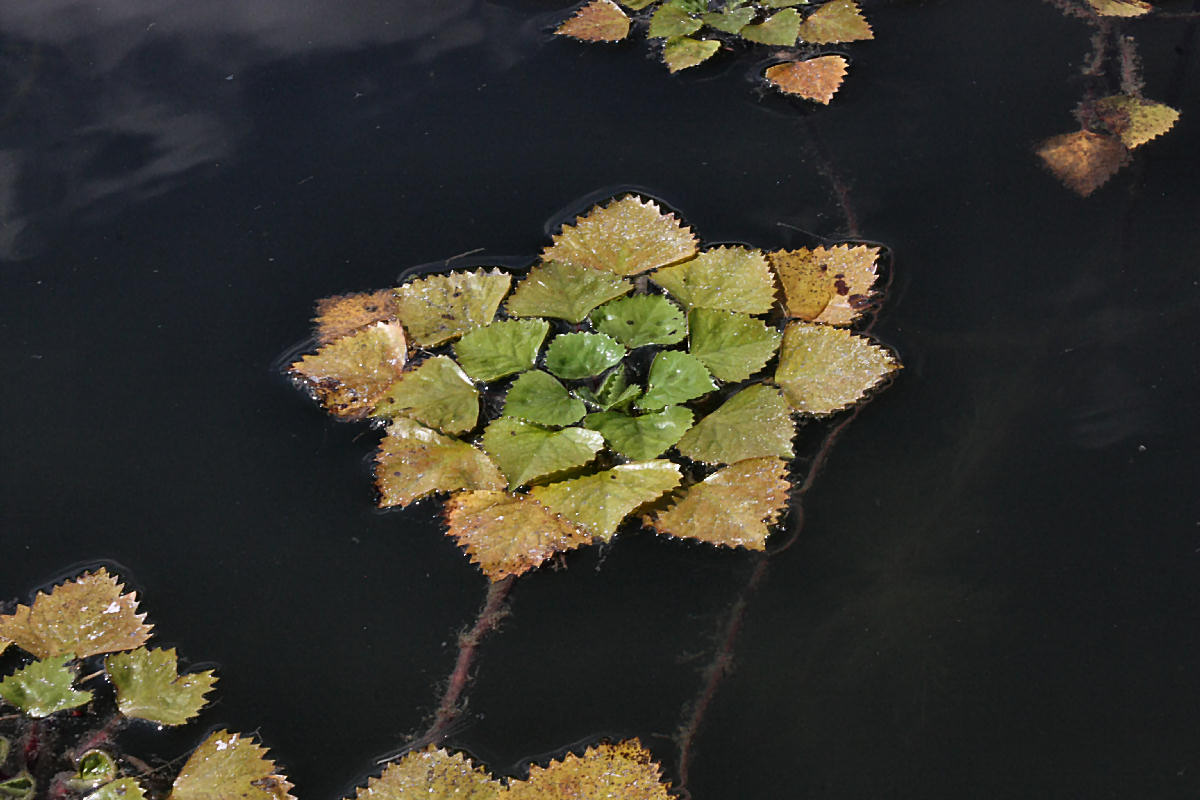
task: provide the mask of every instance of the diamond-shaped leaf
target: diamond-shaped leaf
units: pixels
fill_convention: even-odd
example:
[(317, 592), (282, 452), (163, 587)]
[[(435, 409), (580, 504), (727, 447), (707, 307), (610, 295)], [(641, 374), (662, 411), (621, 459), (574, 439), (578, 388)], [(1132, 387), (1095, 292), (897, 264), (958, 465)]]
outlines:
[(783, 92), (827, 105), (831, 101), (843, 82), (849, 63), (844, 57), (837, 55), (826, 55), (799, 61), (789, 61), (771, 66), (764, 72), (765, 76), (771, 85)]
[(537, 479), (586, 464), (604, 447), (603, 437), (598, 432), (578, 427), (570, 427), (559, 430), (552, 430), (520, 420), (507, 417), (499, 417), (487, 426), (480, 441), (481, 446), (493, 459), (508, 479), (508, 487), (513, 488), (527, 484)]
[(205, 704), (205, 694), (211, 690), (217, 679), (212, 670), (179, 675), (175, 649), (150, 649), (142, 647), (131, 651), (109, 655), (105, 660), (105, 669), (116, 690), (118, 708), (123, 715), (152, 721), (164, 725), (180, 725), (195, 716)]
[(1132, 17), (1144, 15), (1153, 9), (1152, 5), (1142, 0), (1087, 0), (1090, 6), (1099, 14), (1103, 16)]
[(689, 325), (690, 331), (689, 352), (703, 363), (717, 379), (728, 382), (741, 382), (765, 366), (779, 346), (781, 334), (758, 319), (744, 314), (701, 308), (689, 312)]
[(793, 408), (811, 414), (828, 414), (854, 404), (886, 376), (901, 367), (892, 354), (864, 337), (855, 335), (844, 329), (798, 322), (788, 324), (784, 334), (775, 381), (783, 390), (787, 400)]
[(510, 315), (518, 317), (550, 317), (563, 319), (578, 324), (597, 306), (630, 291), (634, 285), (617, 275), (591, 267), (554, 261), (549, 261), (533, 267), (512, 293), (505, 306)]
[(395, 292), (391, 288), (369, 293), (357, 293), (327, 297), (317, 301), (315, 322), (317, 339), (322, 344), (327, 344), (366, 326), (395, 319)]
[(670, 72), (673, 73), (699, 65), (713, 56), (720, 49), (720, 42), (716, 40), (698, 39), (686, 36), (677, 36), (669, 38), (665, 43), (662, 57)]
[(547, 348), (545, 358), (546, 370), (563, 379), (581, 379), (597, 375), (621, 361), (626, 351), (616, 340), (602, 333), (569, 333), (556, 336)]
[(502, 415), (548, 426), (566, 426), (578, 421), (584, 416), (586, 409), (583, 402), (571, 396), (566, 388), (551, 375), (540, 371), (530, 371), (519, 376), (508, 391)]
[(718, 12), (701, 13), (700, 18), (705, 25), (728, 34), (737, 34), (755, 18), (755, 10), (750, 5), (733, 8), (728, 8)]
[(778, 388), (754, 383), (727, 399), (717, 410), (700, 420), (688, 431), (677, 445), (678, 452), (696, 461), (713, 464), (730, 464), (747, 459), (771, 456), (789, 459), (793, 456), (792, 441), (795, 434), (795, 424), (787, 403)]
[(489, 324), (510, 287), (511, 275), (498, 269), (489, 271), (481, 269), (470, 272), (454, 272), (447, 274), (434, 274), (413, 280), (396, 290), (396, 313), (412, 341), (421, 346), (433, 346), (457, 337), (474, 328)]
[(613, 337), (626, 347), (631, 349), (651, 344), (670, 345), (683, 340), (687, 334), (687, 323), (681, 311), (665, 297), (647, 294), (628, 297), (613, 301), (595, 310), (591, 315), (592, 322), (599, 331)]
[(127, 777), (109, 782), (86, 796), (83, 800), (144, 800), (146, 795), (144, 790), (136, 779)]
[(647, 36), (651, 38), (667, 38), (685, 36), (698, 30), (704, 24), (676, 2), (666, 2), (657, 9), (651, 17)]
[(470, 491), (455, 493), (447, 503), (447, 531), (493, 581), (532, 570), (555, 554), (592, 543), (592, 536), (551, 512), (529, 496), (496, 491)]
[(689, 308), (704, 307), (753, 314), (767, 313), (773, 305), (775, 294), (774, 278), (762, 253), (755, 249), (740, 247), (719, 247), (704, 252), (684, 263), (656, 270), (650, 278)]
[(657, 457), (678, 441), (692, 424), (693, 416), (691, 411), (681, 406), (669, 406), (661, 411), (642, 414), (635, 416), (615, 411), (606, 411), (589, 414), (584, 423), (587, 427), (600, 432), (612, 448), (621, 455), (633, 460), (645, 460)]
[(357, 790), (356, 800), (497, 800), (505, 788), (460, 753), (453, 754), (430, 745), (427, 749), (407, 753), (399, 760), (390, 764), (379, 777), (371, 778), (366, 786)]
[(78, 691), (73, 688), (75, 672), (67, 663), (73, 659), (68, 653), (35, 661), (0, 680), (0, 697), (32, 717), (45, 717), (51, 714), (83, 705), (91, 700), (94, 695), (89, 691)]
[(1133, 149), (1169, 131), (1179, 118), (1179, 112), (1172, 107), (1129, 95), (1116, 95), (1101, 99), (1095, 103), (1096, 113), (1109, 131), (1118, 136), (1126, 147)]
[(576, 12), (572, 17), (565, 21), (555, 30), (555, 34), (569, 36), (579, 40), (591, 42), (615, 42), (626, 38), (630, 29), (630, 20), (618, 5), (610, 0), (592, 0)]
[(647, 391), (638, 402), (639, 407), (645, 409), (656, 409), (697, 398), (717, 389), (707, 369), (699, 359), (687, 353), (676, 351), (661, 351), (655, 357), (649, 370)]
[(406, 341), (403, 329), (398, 323), (379, 322), (324, 346), (291, 365), (290, 371), (310, 389), (329, 412), (339, 416), (357, 416), (366, 412), (402, 371), (406, 361)]
[(624, 276), (636, 274), (688, 258), (696, 252), (696, 237), (672, 214), (663, 212), (655, 202), (628, 196), (604, 206), (596, 206), (554, 237), (554, 244), (543, 251), (542, 261), (561, 261), (612, 272)]
[(739, 461), (717, 471), (701, 482), (690, 486), (681, 499), (669, 509), (648, 520), (648, 524), (661, 534), (675, 537), (696, 539), (718, 545), (763, 550), (770, 531), (787, 505), (790, 482), (786, 479), (787, 463), (780, 458), (764, 457)]
[(476, 426), (479, 413), (478, 392), (467, 374), (449, 356), (436, 356), (426, 360), (416, 368), (402, 374), (379, 399), (373, 411), (372, 415), (392, 419), (402, 416), (407, 416), (448, 433), (459, 433), (471, 430)]
[(841, 43), (874, 39), (873, 32), (857, 4), (851, 0), (830, 0), (807, 17), (799, 29), (799, 39), (804, 42), (815, 44)]
[(844, 325), (855, 321), (870, 303), (872, 288), (877, 276), (876, 265), (879, 247), (839, 245), (831, 248), (822, 247), (775, 251), (767, 254), (784, 290), (786, 312), (790, 317), (836, 325)]
[(467, 332), (454, 346), (455, 354), (463, 370), (475, 380), (487, 382), (528, 369), (532, 366), (537, 357), (541, 344), (549, 330), (549, 323), (544, 320), (504, 320)]
[(679, 484), (680, 474), (678, 466), (666, 459), (628, 463), (591, 475), (532, 488), (530, 495), (552, 511), (577, 524), (595, 536), (607, 541), (613, 536), (622, 521), (637, 508), (658, 498)]
[(376, 456), (375, 476), (380, 495), (379, 506), (405, 506), (434, 492), (448, 492), (464, 489), (502, 489), (507, 483), (496, 466), (483, 451), (463, 441), (442, 435), (407, 418), (401, 417), (392, 422)]
[(507, 795), (512, 800), (673, 800), (662, 779), (660, 767), (635, 738), (614, 744), (603, 744), (588, 748), (582, 756), (568, 755), (544, 768), (535, 765), (531, 766), (528, 780), (511, 782)]
[(275, 764), (267, 758), (267, 750), (255, 743), (252, 738), (222, 730), (213, 733), (192, 752), (173, 783), (168, 800), (290, 800), (291, 784), (281, 775), (275, 773)]
[(39, 592), (31, 606), (19, 605), (12, 614), (0, 617), (0, 635), (38, 658), (62, 655), (72, 655), (79, 658), (138, 647), (149, 638), (152, 626), (144, 622), (145, 614), (138, 614), (136, 592), (121, 594), (124, 586), (103, 567), (53, 588), (49, 594)]
[(786, 8), (760, 23), (748, 25), (740, 31), (740, 35), (746, 40), (762, 44), (785, 46), (791, 46), (796, 44), (801, 22), (801, 15), (793, 8)]
[(1037, 153), (1051, 172), (1067, 187), (1082, 196), (1087, 196), (1109, 180), (1130, 159), (1128, 150), (1118, 137), (1084, 130), (1048, 138), (1038, 146)]

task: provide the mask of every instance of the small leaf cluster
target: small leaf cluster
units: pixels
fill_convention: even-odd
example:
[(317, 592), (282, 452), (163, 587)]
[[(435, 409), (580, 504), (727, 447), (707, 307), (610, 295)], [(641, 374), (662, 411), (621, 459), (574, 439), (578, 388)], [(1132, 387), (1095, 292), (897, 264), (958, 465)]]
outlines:
[(214, 733), (192, 754), (172, 784), (165, 784), (160, 772), (146, 773), (144, 762), (121, 751), (115, 736), (132, 720), (143, 720), (158, 726), (180, 726), (198, 715), (217, 679), (212, 670), (180, 673), (175, 649), (146, 647), (152, 632), (133, 592), (126, 593), (117, 577), (100, 568), (54, 587), (0, 618), (0, 652), (13, 667), (0, 678), (0, 799), (27, 800), (43, 797), (107, 800), (167, 797), (180, 800), (225, 796), (279, 800), (289, 797), (287, 783), (252, 741), (224, 731)]
[(746, 246), (702, 247), (689, 227), (653, 202), (629, 194), (597, 206), (564, 227), (525, 274), (486, 268), (418, 276), (384, 296), (377, 292), (329, 298), (318, 303), (317, 338), (323, 345), (290, 366), (291, 375), (337, 417), (374, 419), (387, 428), (375, 460), (381, 506), (405, 506), (433, 494), (447, 494), (447, 531), (493, 581), (533, 569), (558, 552), (610, 539), (627, 520), (640, 519), (659, 534), (760, 550), (789, 502), (788, 464), (798, 421), (828, 415), (859, 402), (900, 365), (890, 351), (847, 329), (874, 302), (879, 248), (856, 244), (769, 252)]

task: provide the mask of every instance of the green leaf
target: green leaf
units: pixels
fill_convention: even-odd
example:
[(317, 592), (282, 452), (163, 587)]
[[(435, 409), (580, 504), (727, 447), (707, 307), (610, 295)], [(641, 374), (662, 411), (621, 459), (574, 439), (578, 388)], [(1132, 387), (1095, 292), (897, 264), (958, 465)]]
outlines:
[(475, 380), (487, 382), (531, 368), (536, 359), (542, 342), (549, 331), (549, 323), (544, 320), (504, 320), (468, 332), (454, 346), (455, 355), (464, 371)]
[(699, 65), (713, 56), (720, 49), (720, 42), (716, 40), (705, 40), (697, 39), (686, 36), (676, 36), (668, 39), (665, 43), (662, 57), (670, 73), (676, 72)]
[(733, 395), (715, 411), (702, 419), (686, 433), (676, 447), (681, 454), (696, 461), (713, 464), (731, 464), (745, 459), (772, 456), (789, 459), (793, 456), (792, 441), (795, 434), (795, 423), (787, 403), (777, 388), (760, 384), (754, 384)]
[(651, 344), (671, 345), (681, 341), (687, 335), (687, 324), (682, 312), (666, 298), (658, 295), (635, 295), (610, 302), (592, 312), (591, 317), (593, 323), (598, 330), (614, 338), (626, 347), (631, 349)]
[(778, 348), (781, 334), (758, 319), (744, 314), (710, 309), (698, 308), (689, 312), (689, 352), (701, 361), (717, 379), (727, 382), (740, 382), (762, 369)]
[(36, 793), (37, 785), (28, 772), (21, 772), (16, 776), (0, 781), (0, 800), (32, 800)]
[(708, 370), (698, 358), (687, 353), (676, 351), (662, 351), (656, 355), (649, 370), (647, 391), (638, 404), (640, 408), (653, 409), (684, 402), (701, 396), (717, 389)]
[(182, 675), (178, 674), (176, 651), (172, 649), (150, 649), (143, 647), (132, 651), (110, 655), (105, 660), (105, 668), (115, 687), (119, 711), (125, 716), (149, 720), (164, 725), (180, 725), (195, 716), (205, 704), (205, 694), (211, 690), (217, 679), (212, 670)]
[(0, 736), (0, 766), (4, 763), (9, 753), (11, 744), (9, 739), (3, 736)]
[(901, 367), (892, 354), (864, 337), (854, 335), (847, 330), (818, 324), (796, 322), (788, 325), (785, 331), (775, 378), (793, 408), (811, 414), (828, 414), (851, 405), (859, 400), (885, 377)]
[(292, 786), (283, 776), (274, 773), (275, 765), (266, 757), (267, 751), (248, 737), (221, 729), (212, 734), (193, 751), (174, 781), (167, 800), (280, 800), (291, 797), (288, 791)]
[(620, 4), (633, 11), (642, 10), (657, 1), (655, 0), (620, 0)]
[(579, 421), (587, 411), (583, 402), (571, 396), (566, 388), (552, 376), (542, 371), (530, 371), (519, 376), (508, 391), (502, 415), (550, 426), (564, 426)]
[(93, 789), (115, 779), (117, 772), (117, 765), (112, 756), (102, 750), (94, 749), (86, 752), (79, 758), (76, 774), (67, 779), (67, 783), (72, 789), (81, 790)]
[(127, 777), (116, 780), (106, 784), (99, 789), (86, 796), (84, 800), (144, 800), (146, 794), (136, 779)]
[(739, 34), (746, 40), (762, 44), (785, 46), (791, 46), (796, 44), (802, 17), (794, 8), (786, 8), (760, 23), (746, 26)]
[(558, 377), (565, 379), (581, 379), (597, 375), (621, 361), (626, 351), (616, 340), (602, 333), (569, 333), (559, 335), (552, 340), (546, 351), (545, 364), (547, 370)]
[(782, 8), (800, 5), (808, 5), (811, 0), (757, 0), (758, 4), (765, 8)]
[(594, 535), (607, 541), (612, 537), (623, 520), (638, 507), (655, 500), (676, 487), (681, 480), (678, 465), (666, 460), (654, 460), (630, 463), (583, 477), (533, 488), (529, 494), (552, 511), (576, 523)]
[(754, 8), (746, 6), (723, 10), (719, 12), (712, 12), (701, 14), (701, 19), (704, 24), (717, 30), (730, 34), (737, 34), (755, 18)]
[(667, 38), (686, 35), (695, 32), (702, 26), (702, 22), (693, 16), (679, 4), (675, 2), (668, 2), (658, 8), (651, 17), (648, 33), (649, 38)]
[(78, 707), (90, 701), (94, 694), (89, 691), (78, 691), (73, 688), (75, 673), (67, 664), (71, 659), (71, 655), (66, 654), (32, 662), (0, 681), (0, 697), (33, 717), (45, 717), (56, 712)]
[(647, 460), (658, 456), (678, 441), (692, 424), (693, 416), (691, 411), (681, 406), (669, 406), (661, 411), (634, 416), (614, 411), (608, 411), (589, 414), (583, 423), (589, 428), (599, 431), (614, 450), (623, 456), (635, 460)]
[(585, 387), (578, 387), (573, 391), (576, 395), (591, 405), (601, 410), (619, 409), (628, 406), (641, 395), (642, 391), (640, 387), (628, 384), (625, 370), (623, 366), (619, 366), (604, 378), (599, 388), (594, 392)]
[(431, 745), (424, 749), (407, 753), (400, 759), (388, 765), (380, 776), (369, 780), (367, 786), (357, 789), (356, 800), (499, 800), (505, 787), (460, 753), (451, 753)]
[(650, 275), (651, 279), (689, 308), (702, 307), (752, 314), (762, 314), (770, 311), (775, 299), (774, 277), (763, 254), (759, 250), (742, 247), (718, 247), (704, 252), (686, 262), (657, 270)]
[(396, 315), (413, 341), (422, 346), (433, 346), (457, 337), (471, 329), (489, 324), (511, 284), (511, 275), (498, 269), (490, 271), (480, 269), (472, 272), (454, 272), (447, 274), (435, 274), (413, 280), (396, 290)]
[(830, 0), (810, 14), (798, 30), (799, 38), (806, 43), (817, 44), (841, 43), (874, 39), (872, 29), (853, 0)]
[(630, 291), (634, 287), (630, 282), (607, 270), (556, 261), (548, 261), (530, 269), (527, 275), (517, 286), (505, 305), (507, 312), (514, 317), (550, 317), (563, 319), (576, 324), (582, 321), (593, 308)]
[(443, 435), (401, 416), (392, 422), (376, 456), (375, 476), (380, 495), (379, 505), (383, 507), (404, 506), (435, 492), (450, 492), (462, 489), (502, 489), (506, 485), (503, 476), (484, 452), (466, 442)]
[(510, 489), (527, 484), (536, 479), (589, 463), (604, 446), (604, 439), (598, 432), (575, 427), (554, 431), (520, 420), (501, 416), (490, 423), (484, 432), (480, 444), (493, 459), (508, 479)]
[(449, 356), (436, 356), (428, 359), (414, 369), (404, 373), (377, 402), (371, 415), (391, 419), (407, 416), (448, 433), (467, 432), (476, 426), (479, 413), (478, 392), (467, 374)]
[(630, 195), (603, 206), (595, 206), (572, 224), (564, 225), (561, 231), (553, 237), (553, 244), (543, 250), (542, 261), (561, 261), (627, 276), (637, 274), (690, 257), (696, 252), (696, 236), (677, 217), (662, 210), (657, 203)]

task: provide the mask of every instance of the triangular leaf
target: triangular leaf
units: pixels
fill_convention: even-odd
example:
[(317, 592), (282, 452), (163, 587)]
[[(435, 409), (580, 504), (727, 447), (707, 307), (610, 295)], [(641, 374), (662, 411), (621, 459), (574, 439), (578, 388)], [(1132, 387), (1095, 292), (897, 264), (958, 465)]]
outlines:
[(111, 781), (85, 797), (84, 800), (143, 800), (146, 796), (144, 790), (136, 779), (127, 777)]
[(614, 744), (603, 744), (588, 748), (582, 757), (570, 754), (544, 768), (535, 765), (531, 766), (528, 780), (511, 782), (508, 793), (511, 800), (673, 800), (662, 779), (660, 767), (635, 738)]
[(707, 369), (699, 359), (687, 353), (676, 351), (661, 351), (655, 357), (649, 370), (647, 391), (638, 402), (639, 407), (645, 409), (656, 409), (694, 399), (717, 389)]
[(1047, 167), (1064, 185), (1082, 196), (1087, 196), (1106, 182), (1129, 160), (1129, 152), (1118, 137), (1081, 130), (1072, 133), (1056, 136), (1046, 140), (1039, 145), (1037, 153)]
[(837, 325), (851, 324), (871, 302), (872, 287), (877, 277), (876, 266), (879, 247), (839, 245), (831, 248), (822, 247), (774, 251), (767, 256), (778, 276), (784, 291), (786, 311), (789, 317)]
[(656, 270), (650, 278), (689, 308), (704, 307), (753, 314), (767, 313), (774, 303), (775, 289), (773, 276), (762, 253), (755, 249), (740, 247), (719, 247), (704, 252), (692, 259), (681, 264)]
[(479, 413), (478, 392), (467, 374), (449, 356), (436, 356), (426, 360), (416, 368), (402, 374), (379, 399), (372, 412), (373, 416), (393, 419), (400, 416), (407, 416), (448, 433), (467, 432), (476, 426)]
[(1096, 113), (1109, 131), (1118, 136), (1127, 148), (1133, 149), (1169, 131), (1179, 118), (1179, 112), (1172, 107), (1129, 95), (1115, 95), (1098, 100), (1095, 105)]
[(532, 267), (527, 275), (518, 285), (506, 303), (505, 308), (510, 315), (518, 317), (550, 317), (564, 319), (572, 323), (579, 323), (597, 306), (630, 291), (634, 286), (624, 279), (609, 272), (591, 267), (554, 261), (550, 261)]
[(683, 36), (694, 32), (700, 28), (703, 24), (700, 20), (693, 16), (678, 3), (674, 2), (667, 2), (658, 8), (651, 17), (647, 35), (651, 38), (667, 38)]
[(32, 717), (41, 718), (60, 711), (78, 707), (90, 701), (94, 695), (89, 691), (77, 691), (72, 687), (76, 672), (66, 664), (73, 659), (68, 653), (32, 662), (0, 681), (0, 697)]
[(489, 324), (511, 285), (511, 275), (497, 269), (490, 271), (480, 269), (472, 272), (454, 272), (446, 274), (434, 274), (411, 281), (396, 290), (397, 315), (412, 340), (420, 346), (433, 346), (454, 338), (474, 328)]
[(366, 786), (357, 790), (356, 800), (498, 800), (503, 790), (502, 785), (460, 753), (453, 754), (430, 745), (426, 749), (407, 753), (399, 760), (390, 764), (379, 777), (371, 778)]
[(255, 743), (254, 739), (220, 729), (213, 733), (193, 751), (174, 781), (167, 800), (290, 800), (291, 784), (281, 775), (275, 773), (276, 766), (267, 757), (267, 750)]
[(666, 459), (625, 464), (587, 476), (533, 488), (529, 494), (552, 511), (579, 525), (595, 536), (607, 541), (613, 536), (622, 521), (637, 508), (656, 499), (679, 484), (680, 474), (678, 466)]
[(799, 39), (804, 42), (815, 44), (827, 44), (869, 40), (874, 38), (871, 27), (862, 15), (859, 6), (852, 0), (830, 0), (807, 17), (799, 29)]
[(539, 478), (586, 464), (604, 447), (603, 437), (597, 432), (578, 427), (551, 430), (513, 418), (499, 417), (487, 426), (480, 441), (482, 447), (493, 459), (507, 478), (509, 489), (524, 485)]
[[(755, 10), (747, 5), (718, 12), (710, 12), (701, 14), (701, 19), (704, 24), (728, 34), (737, 34), (755, 18)], [(793, 2), (801, 2), (801, 0), (793, 0)]]
[(837, 55), (826, 55), (799, 61), (789, 61), (771, 66), (764, 73), (768, 81), (780, 91), (827, 105), (831, 101), (843, 82), (849, 63), (844, 57)]
[(1141, 0), (1087, 0), (1090, 6), (1099, 14), (1103, 16), (1132, 17), (1144, 15), (1153, 9), (1152, 5)]
[(800, 14), (793, 8), (786, 8), (760, 23), (749, 25), (741, 30), (740, 35), (746, 40), (762, 44), (785, 46), (792, 46), (796, 43), (801, 21)]
[(380, 322), (328, 344), (291, 365), (290, 371), (307, 386), (330, 413), (340, 416), (356, 416), (365, 413), (402, 371), (406, 361), (406, 341), (403, 329), (396, 323)]
[(519, 376), (508, 391), (503, 410), (503, 416), (513, 417), (544, 425), (555, 426), (569, 425), (580, 420), (587, 411), (583, 402), (571, 396), (566, 388), (551, 375), (540, 371), (530, 371)]
[(792, 441), (795, 434), (795, 424), (786, 401), (778, 389), (761, 384), (753, 384), (733, 395), (715, 411), (697, 422), (684, 436), (677, 445), (678, 452), (695, 461), (713, 464), (730, 464), (747, 459), (771, 456), (789, 459), (793, 456)]
[(624, 457), (634, 460), (645, 460), (657, 457), (678, 441), (692, 424), (693, 416), (691, 411), (681, 406), (669, 406), (661, 411), (633, 416), (615, 411), (607, 411), (589, 414), (584, 423), (587, 427), (600, 432), (615, 451)]
[(612, 338), (602, 333), (567, 333), (555, 337), (547, 348), (545, 358), (546, 370), (563, 379), (581, 379), (597, 375), (621, 361), (625, 354), (625, 348)]
[(502, 489), (506, 484), (504, 477), (484, 452), (465, 442), (444, 436), (409, 419), (401, 417), (392, 422), (376, 456), (376, 483), (380, 493), (379, 505), (383, 507), (404, 506), (435, 492), (448, 492), (463, 489)]
[(62, 655), (71, 655), (80, 658), (139, 647), (149, 638), (152, 626), (145, 623), (145, 614), (138, 614), (136, 592), (122, 593), (124, 586), (103, 567), (53, 588), (49, 594), (39, 592), (31, 606), (19, 605), (12, 614), (0, 617), (0, 635), (38, 658)]
[(469, 332), (453, 345), (455, 354), (463, 370), (475, 380), (486, 382), (529, 369), (536, 359), (542, 342), (549, 330), (549, 323), (544, 320), (503, 320)]
[(601, 410), (622, 409), (628, 406), (641, 395), (642, 391), (640, 387), (628, 384), (626, 372), (624, 366), (619, 366), (605, 377), (596, 391), (592, 391), (586, 387), (579, 387), (574, 390), (575, 394), (591, 405)]
[(720, 42), (716, 40), (697, 39), (686, 36), (674, 36), (665, 41), (662, 58), (670, 73), (675, 73), (679, 71), (699, 65), (713, 56), (720, 49)]
[(542, 261), (562, 261), (615, 273), (624, 276), (636, 274), (688, 258), (696, 252), (696, 236), (672, 214), (663, 212), (656, 203), (628, 196), (604, 206), (596, 206), (554, 237), (554, 244), (543, 251)]
[(109, 655), (105, 660), (105, 670), (115, 687), (119, 711), (125, 716), (149, 720), (164, 725), (180, 725), (195, 716), (205, 704), (205, 694), (211, 690), (216, 681), (213, 670), (179, 675), (175, 649), (150, 649), (142, 647), (131, 651)]
[(661, 534), (675, 537), (696, 539), (718, 545), (763, 550), (770, 531), (787, 505), (790, 482), (786, 479), (787, 463), (779, 458), (765, 457), (739, 461), (717, 471), (701, 482), (690, 487), (679, 501), (669, 509), (648, 520), (648, 524)]
[(630, 20), (617, 4), (609, 0), (592, 0), (576, 12), (574, 16), (565, 21), (555, 30), (555, 34), (569, 36), (579, 40), (591, 42), (615, 42), (626, 38), (630, 29)]
[(389, 288), (371, 293), (357, 293), (327, 297), (317, 301), (315, 322), (317, 339), (322, 344), (327, 344), (364, 327), (380, 322), (393, 320), (395, 312), (395, 291)]
[(613, 337), (626, 347), (631, 349), (651, 344), (671, 345), (683, 340), (687, 334), (687, 324), (682, 312), (664, 296), (647, 294), (628, 297), (613, 301), (595, 310), (591, 315), (592, 322), (599, 331)]
[(590, 544), (593, 536), (551, 512), (529, 496), (496, 491), (471, 491), (454, 494), (447, 503), (447, 531), (493, 581), (532, 570), (554, 554)]
[(728, 382), (740, 382), (764, 367), (780, 345), (781, 334), (758, 319), (744, 314), (701, 308), (689, 312), (689, 352), (703, 363), (717, 379)]
[(901, 367), (889, 351), (843, 329), (800, 322), (788, 324), (784, 334), (775, 381), (783, 390), (787, 400), (793, 408), (811, 414), (828, 414), (855, 403), (890, 373)]

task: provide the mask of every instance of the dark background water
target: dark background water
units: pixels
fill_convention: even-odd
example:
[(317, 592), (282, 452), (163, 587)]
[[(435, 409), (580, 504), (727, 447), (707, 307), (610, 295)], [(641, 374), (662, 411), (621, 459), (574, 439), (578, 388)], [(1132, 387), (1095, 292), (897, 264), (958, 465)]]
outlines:
[[(903, 354), (905, 373), (850, 426), (806, 502), (807, 527), (751, 603), (735, 664), (698, 738), (690, 788), (695, 799), (800, 797), (1196, 797), (1200, 792), (1200, 503), (1197, 498), (1200, 67), (1195, 30), (1181, 20), (1129, 23), (1145, 61), (1146, 95), (1181, 107), (1182, 121), (1091, 199), (1076, 198), (1040, 169), (1030, 149), (1043, 137), (1070, 130), (1089, 29), (1039, 1), (864, 2), (878, 39), (847, 47), (853, 69), (831, 108), (808, 108), (759, 93), (752, 80), (764, 52), (753, 50), (671, 78), (641, 41), (595, 48), (546, 36), (566, 10), (530, 0), (107, 2), (8, 0), (0, 8), (0, 330), (4, 353), (0, 597), (19, 598), (80, 562), (113, 561), (140, 591), (162, 641), (220, 667), (218, 702), (178, 739), (190, 743), (216, 723), (261, 733), (306, 798), (337, 798), (423, 723), (454, 660), (454, 633), (474, 617), (486, 582), (439, 530), (433, 506), (388, 515), (375, 512), (367, 462), (377, 434), (329, 421), (274, 371), (277, 358), (305, 335), (315, 297), (391, 285), (403, 269), (469, 251), (533, 257), (545, 243), (545, 221), (582, 196), (612, 186), (644, 186), (680, 211), (706, 241), (740, 240), (774, 248), (847, 234), (818, 149), (846, 182), (863, 236), (894, 248), (896, 280), (875, 334)], [(639, 534), (519, 580), (510, 621), (483, 649), (466, 721), (451, 737), (502, 775), (599, 736), (639, 736), (674, 775), (672, 734), (697, 686), (715, 626), (749, 573), (750, 558)]]

